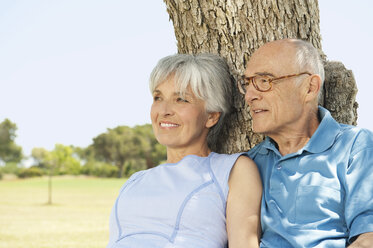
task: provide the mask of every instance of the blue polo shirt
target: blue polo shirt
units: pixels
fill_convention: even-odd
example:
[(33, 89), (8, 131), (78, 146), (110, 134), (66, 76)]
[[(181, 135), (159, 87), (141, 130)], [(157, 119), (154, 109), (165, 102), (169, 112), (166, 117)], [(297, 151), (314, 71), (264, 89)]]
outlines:
[(264, 186), (261, 210), (261, 221), (263, 234), (260, 247), (344, 247), (354, 240), (354, 236), (367, 232), (373, 232), (373, 133), (368, 130), (337, 123), (326, 109), (319, 107), (320, 125), (307, 144), (297, 152), (283, 156), (279, 153), (274, 141), (268, 137), (262, 142), (249, 151), (248, 155), (257, 163)]

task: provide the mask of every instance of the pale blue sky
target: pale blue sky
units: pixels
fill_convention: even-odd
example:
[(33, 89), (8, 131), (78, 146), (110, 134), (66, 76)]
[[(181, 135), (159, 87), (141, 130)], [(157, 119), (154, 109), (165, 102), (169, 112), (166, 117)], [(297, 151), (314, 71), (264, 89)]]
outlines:
[[(151, 98), (148, 88), (148, 77), (156, 62), (161, 58), (177, 51), (173, 28), (162, 0), (133, 1), (113, 0), (66, 0), (62, 1), (52, 0), (47, 1), (39, 0), (0, 0), (0, 121), (7, 117), (18, 125), (16, 142), (23, 147), (27, 156), (33, 147), (53, 148), (55, 143), (61, 143), (66, 145), (85, 146), (89, 145), (94, 137), (110, 128), (120, 125), (132, 125), (150, 123), (149, 113)], [(372, 13), (373, 5), (372, 1), (360, 0), (352, 1), (342, 0), (320, 0), (321, 28), (323, 50), (330, 60), (341, 61), (354, 72), (359, 90), (357, 99), (360, 104), (358, 126), (373, 129), (373, 120), (370, 109), (373, 88), (370, 79), (373, 37), (371, 25), (373, 21)]]

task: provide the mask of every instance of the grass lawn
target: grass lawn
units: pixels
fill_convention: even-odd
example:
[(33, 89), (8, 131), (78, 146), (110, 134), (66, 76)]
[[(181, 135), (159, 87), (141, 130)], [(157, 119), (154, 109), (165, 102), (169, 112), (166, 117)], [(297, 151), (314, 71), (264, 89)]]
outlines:
[(48, 177), (41, 178), (6, 180), (0, 180), (0, 248), (101, 248), (106, 246), (108, 239), (108, 221), (111, 209), (121, 186), (126, 179), (109, 179), (63, 176), (53, 178), (52, 205), (47, 205), (48, 197)]

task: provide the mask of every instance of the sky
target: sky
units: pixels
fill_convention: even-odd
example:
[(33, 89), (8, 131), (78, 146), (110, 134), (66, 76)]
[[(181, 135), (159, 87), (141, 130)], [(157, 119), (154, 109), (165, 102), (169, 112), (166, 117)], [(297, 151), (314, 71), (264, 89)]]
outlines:
[[(150, 123), (150, 107), (152, 100), (148, 87), (148, 79), (151, 71), (160, 58), (177, 52), (176, 41), (172, 24), (168, 16), (165, 5), (162, 0), (131, 1), (115, 0), (48, 0), (0, 0), (0, 122), (7, 118), (18, 126), (16, 143), (23, 147), (25, 155), (30, 155), (32, 148), (41, 146), (51, 151), (56, 143), (85, 147), (92, 143), (93, 138), (111, 128), (121, 125), (133, 126)], [(341, 61), (349, 69), (353, 70), (359, 91), (357, 96), (358, 106), (358, 126), (373, 130), (373, 119), (370, 109), (372, 89), (370, 73), (373, 55), (373, 32), (371, 26), (373, 22), (373, 2), (364, 0), (319, 0), (321, 23), (322, 47), (329, 60)]]

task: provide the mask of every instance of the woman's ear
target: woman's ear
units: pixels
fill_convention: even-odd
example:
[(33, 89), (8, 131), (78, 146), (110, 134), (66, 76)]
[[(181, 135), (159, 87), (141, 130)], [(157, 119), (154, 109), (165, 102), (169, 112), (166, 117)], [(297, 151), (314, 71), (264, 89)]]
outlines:
[(221, 116), (221, 112), (211, 112), (213, 113), (208, 113), (208, 118), (206, 123), (206, 127), (209, 128), (213, 127), (219, 120), (220, 116)]

